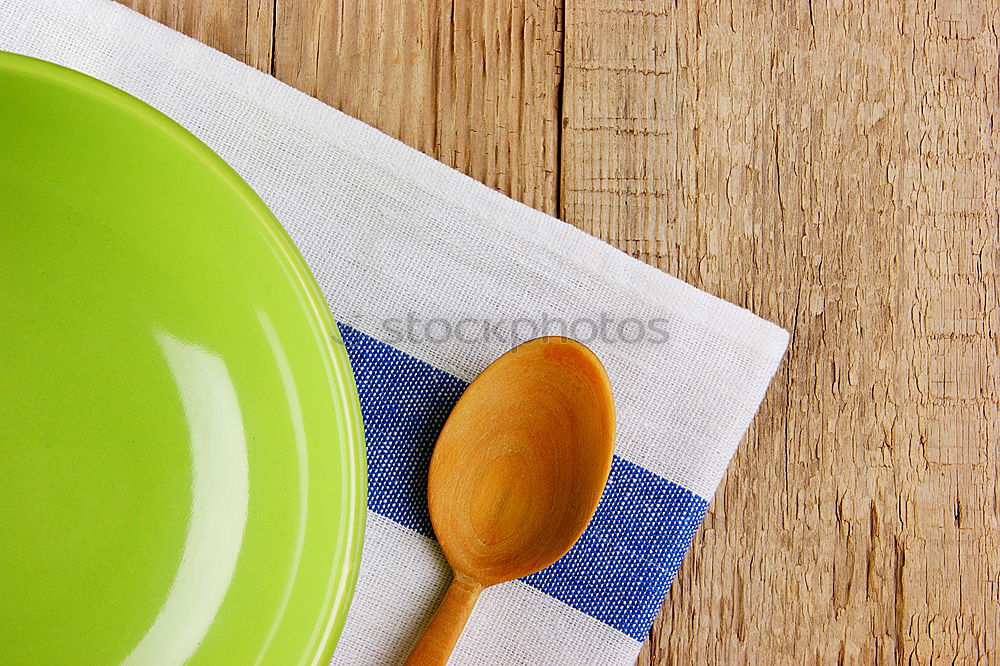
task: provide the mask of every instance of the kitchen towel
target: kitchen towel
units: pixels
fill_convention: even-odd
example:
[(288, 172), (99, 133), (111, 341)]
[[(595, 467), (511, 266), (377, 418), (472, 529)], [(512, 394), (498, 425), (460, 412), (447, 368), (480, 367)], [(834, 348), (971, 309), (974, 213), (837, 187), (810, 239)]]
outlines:
[(0, 0), (0, 48), (66, 65), (121, 88), (175, 119), (223, 157), (259, 194), (287, 230), (314, 273), (342, 333), (357, 380), (367, 439), (369, 499), (363, 558), (355, 597), (332, 663), (381, 664), (402, 661), (448, 585), (448, 568), (433, 538), (424, 496), (428, 461), (437, 430), (468, 382), (490, 362), (520, 340), (548, 333), (571, 335), (592, 347), (607, 367), (619, 409), (616, 451), (609, 481), (594, 519), (573, 551), (544, 572), (485, 591), (457, 646), (452, 664), (632, 664), (730, 459), (752, 419), (786, 348), (788, 336), (782, 329), (642, 263), (564, 223), (522, 205), (294, 89), (109, 0)]

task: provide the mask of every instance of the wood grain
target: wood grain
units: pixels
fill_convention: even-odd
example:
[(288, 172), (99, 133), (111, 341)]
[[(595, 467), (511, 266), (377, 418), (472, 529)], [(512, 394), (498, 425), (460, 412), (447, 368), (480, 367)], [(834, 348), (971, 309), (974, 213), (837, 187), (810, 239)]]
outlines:
[(643, 660), (658, 663), (981, 663), (999, 648), (997, 298), (998, 242), (997, 9), (976, 4), (883, 3), (879, 8), (815, 2), (768, 8), (736, 3), (613, 3), (571, 2), (566, 14), (563, 192), (565, 218), (677, 276), (783, 324), (793, 332), (791, 352), (681, 571)]
[(274, 74), (281, 79), (535, 208), (555, 214), (558, 183), (558, 108), (561, 73), (561, 12), (552, 3), (491, 0), (478, 3), (444, 1), (408, 2), (397, 0), (323, 0), (291, 2), (278, 0)]
[(582, 343), (562, 337), (550, 336), (526, 341), (500, 356), (472, 381), (452, 410), (437, 437), (429, 467), (427, 491), (429, 513), (435, 535), (454, 574), (447, 592), (406, 662), (406, 666), (445, 666), (483, 589), (530, 576), (554, 564), (580, 539), (595, 513), (609, 477), (614, 451), (616, 425), (614, 396), (606, 370), (596, 355)]
[(908, 0), (897, 3), (566, 0), (408, 3), (401, 0), (130, 0), (125, 3), (314, 95), (526, 203), (550, 212), (687, 281), (780, 323), (794, 332), (790, 353), (720, 490), (639, 661), (643, 663), (991, 663), (1000, 647), (1000, 536), (998, 331), (1000, 51), (998, 2)]

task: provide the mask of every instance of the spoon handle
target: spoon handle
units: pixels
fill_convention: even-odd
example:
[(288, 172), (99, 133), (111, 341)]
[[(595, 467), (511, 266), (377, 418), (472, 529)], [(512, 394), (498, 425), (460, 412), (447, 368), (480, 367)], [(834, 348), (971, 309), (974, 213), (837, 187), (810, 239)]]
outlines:
[(410, 654), (406, 662), (406, 666), (437, 666), (446, 664), (462, 632), (482, 590), (483, 586), (467, 578), (456, 574), (434, 616)]

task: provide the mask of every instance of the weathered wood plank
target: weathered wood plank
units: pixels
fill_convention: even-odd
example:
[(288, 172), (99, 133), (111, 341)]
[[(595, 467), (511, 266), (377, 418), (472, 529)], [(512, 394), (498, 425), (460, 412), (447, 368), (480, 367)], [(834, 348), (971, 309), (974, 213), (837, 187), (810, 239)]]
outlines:
[(287, 82), (533, 207), (555, 213), (558, 177), (558, 106), (561, 75), (561, 8), (555, 0), (533, 0), (511, 3), (496, 0), (474, 3), (437, 0), (421, 4), (396, 0), (295, 2), (279, 0), (275, 75)]
[(885, 3), (876, 5), (810, 2), (765, 7), (726, 2), (622, 2), (571, 0), (566, 17), (562, 202), (564, 218), (656, 266), (787, 326), (795, 334), (785, 366), (716, 498), (641, 659), (641, 663), (946, 663), (972, 663), (997, 653), (1000, 619), (997, 332), (998, 262), (997, 3)]

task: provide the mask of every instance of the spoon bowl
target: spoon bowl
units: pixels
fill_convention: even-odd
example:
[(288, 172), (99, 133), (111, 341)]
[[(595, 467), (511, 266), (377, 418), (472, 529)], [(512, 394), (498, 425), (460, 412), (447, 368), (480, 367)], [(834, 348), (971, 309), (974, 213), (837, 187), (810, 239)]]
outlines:
[(406, 662), (412, 664), (445, 664), (482, 589), (538, 572), (562, 557), (580, 537), (594, 513), (609, 474), (613, 451), (615, 423), (613, 395), (607, 375), (597, 356), (581, 343), (562, 337), (544, 337), (524, 343), (501, 356), (470, 384), (450, 415), (439, 436), (431, 459), (428, 488), (429, 509), (435, 533), (455, 576), (440, 608)]

